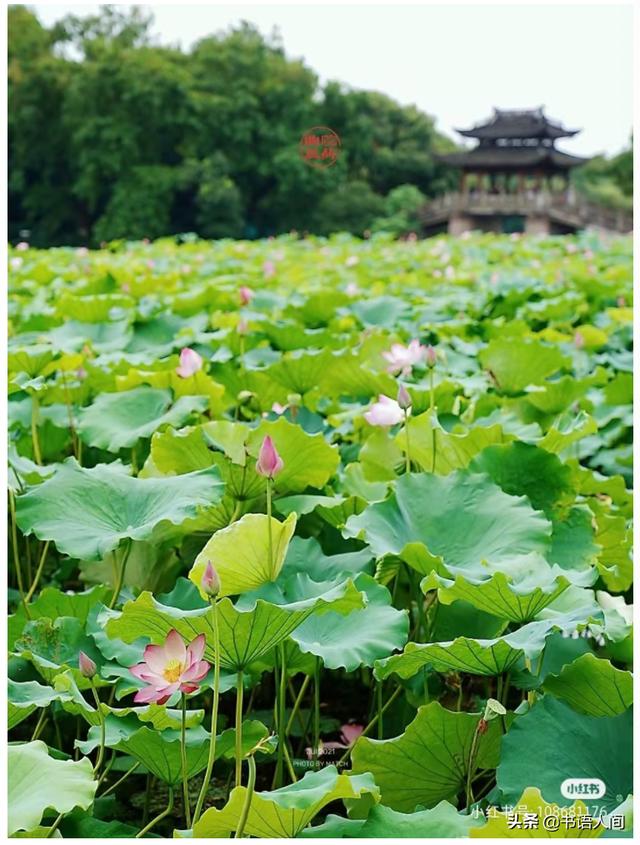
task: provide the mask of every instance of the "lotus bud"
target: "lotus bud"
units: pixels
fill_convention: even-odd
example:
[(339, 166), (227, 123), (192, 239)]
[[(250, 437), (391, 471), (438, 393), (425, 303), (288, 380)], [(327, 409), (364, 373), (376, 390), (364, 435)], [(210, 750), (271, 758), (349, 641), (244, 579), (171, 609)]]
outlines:
[(412, 404), (412, 400), (410, 395), (405, 386), (401, 384), (398, 390), (397, 397), (397, 402), (401, 409), (405, 411), (411, 408)]
[(241, 305), (249, 305), (254, 295), (252, 290), (246, 286), (241, 286), (239, 289), (239, 293), (240, 301)]
[(500, 716), (506, 715), (506, 709), (497, 699), (489, 698), (486, 703), (483, 719), (486, 723)]
[(284, 463), (277, 450), (270, 436), (267, 435), (264, 439), (260, 449), (255, 471), (271, 480), (283, 469)]
[(242, 318), (238, 321), (237, 330), (238, 335), (242, 336), (246, 336), (249, 332), (249, 326), (246, 320)]
[(92, 679), (97, 673), (97, 668), (96, 664), (87, 654), (80, 650), (78, 660), (79, 669), (84, 678)]
[(208, 561), (201, 579), (201, 586), (204, 593), (210, 598), (214, 598), (219, 594), (221, 587), (220, 577), (209, 559)]
[(188, 347), (181, 349), (179, 360), (179, 365), (176, 369), (177, 374), (182, 378), (187, 378), (192, 376), (203, 368), (203, 358), (194, 350)]
[(577, 349), (581, 349), (585, 347), (585, 342), (584, 337), (581, 332), (577, 331), (574, 337), (574, 343)]
[(436, 349), (432, 345), (428, 345), (426, 349), (425, 358), (428, 367), (432, 368), (436, 365), (437, 361), (437, 356)]

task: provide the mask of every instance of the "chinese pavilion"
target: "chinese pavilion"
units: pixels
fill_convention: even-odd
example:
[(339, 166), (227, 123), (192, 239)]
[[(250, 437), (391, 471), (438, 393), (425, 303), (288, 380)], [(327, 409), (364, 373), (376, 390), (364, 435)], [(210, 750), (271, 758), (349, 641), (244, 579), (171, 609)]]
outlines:
[[(569, 171), (589, 160), (560, 151), (556, 146), (557, 139), (575, 136), (580, 131), (565, 128), (545, 115), (542, 108), (530, 110), (495, 110), (490, 120), (469, 129), (456, 130), (464, 137), (477, 139), (477, 145), (472, 149), (438, 156), (439, 160), (460, 169), (459, 191), (436, 199), (423, 209), (422, 220), (427, 233), (447, 229), (452, 235), (472, 230), (545, 234), (572, 232), (591, 224), (622, 230), (631, 225), (628, 220), (621, 221), (617, 212), (591, 206), (576, 196), (569, 184)], [(594, 219), (600, 215), (610, 215), (611, 220)]]

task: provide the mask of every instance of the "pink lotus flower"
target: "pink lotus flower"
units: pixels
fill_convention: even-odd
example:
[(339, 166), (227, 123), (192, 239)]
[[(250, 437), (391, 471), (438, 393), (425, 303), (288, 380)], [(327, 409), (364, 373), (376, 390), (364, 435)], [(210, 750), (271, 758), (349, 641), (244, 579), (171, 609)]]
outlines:
[(249, 287), (245, 286), (241, 286), (239, 289), (239, 293), (240, 301), (241, 305), (249, 305), (254, 295), (253, 291)]
[(130, 674), (149, 685), (136, 693), (134, 699), (135, 703), (151, 703), (164, 704), (175, 692), (190, 693), (198, 690), (198, 682), (204, 678), (210, 669), (210, 664), (202, 659), (205, 647), (205, 634), (199, 634), (187, 647), (178, 632), (173, 628), (168, 634), (163, 645), (147, 645), (144, 652), (144, 662), (130, 667)]
[(404, 420), (404, 412), (396, 400), (384, 395), (379, 395), (378, 399), (364, 415), (365, 420), (371, 425), (376, 426), (392, 426)]
[(10, 263), (11, 269), (16, 270), (20, 268), (23, 262), (23, 259), (19, 256), (15, 256), (10, 259)]
[(205, 570), (201, 579), (201, 586), (204, 593), (211, 598), (215, 598), (219, 593), (221, 588), (221, 584), (219, 576), (216, 570), (213, 566), (210, 560), (206, 564)]
[(419, 340), (413, 339), (406, 347), (399, 343), (393, 344), (390, 350), (382, 353), (384, 358), (390, 363), (386, 370), (391, 373), (400, 373), (405, 376), (410, 374), (414, 365), (420, 363), (425, 360), (426, 354), (426, 348), (420, 344)]
[[(341, 726), (341, 741), (332, 741), (326, 742), (320, 741), (317, 754), (318, 758), (325, 756), (332, 756), (336, 750), (341, 750), (349, 748), (353, 745), (364, 730), (364, 726), (357, 724), (346, 724)], [(313, 759), (314, 748), (306, 747), (305, 752), (307, 759)]]
[(16, 245), (16, 249), (20, 251), (25, 251), (29, 249), (29, 245), (28, 243), (23, 241), (24, 242), (20, 242)]
[(266, 260), (263, 264), (263, 274), (265, 278), (270, 278), (275, 274), (276, 270), (275, 263), (270, 260)]
[[(435, 348), (431, 345), (426, 347), (425, 355), (426, 363), (429, 368), (433, 368), (437, 362), (437, 353)], [(464, 318), (464, 315), (461, 316)]]
[(258, 459), (256, 465), (256, 470), (259, 474), (271, 479), (281, 471), (284, 466), (284, 463), (277, 450), (273, 442), (271, 437), (267, 435), (264, 439), (260, 449)]
[(81, 246), (76, 249), (76, 255), (81, 256), (79, 257), (84, 257), (88, 255), (88, 251), (87, 247)]
[(180, 355), (180, 363), (176, 370), (177, 374), (183, 378), (187, 378), (194, 375), (194, 374), (202, 369), (203, 364), (203, 360), (199, 354), (192, 349), (187, 347), (182, 349)]
[(78, 662), (80, 673), (86, 678), (91, 679), (97, 674), (97, 668), (96, 664), (87, 654), (82, 651), (79, 652)]
[(288, 406), (281, 404), (277, 402), (273, 402), (271, 410), (276, 414), (281, 415), (286, 412)]
[(577, 349), (581, 349), (585, 347), (585, 342), (584, 337), (580, 331), (576, 331), (574, 338), (574, 343)]

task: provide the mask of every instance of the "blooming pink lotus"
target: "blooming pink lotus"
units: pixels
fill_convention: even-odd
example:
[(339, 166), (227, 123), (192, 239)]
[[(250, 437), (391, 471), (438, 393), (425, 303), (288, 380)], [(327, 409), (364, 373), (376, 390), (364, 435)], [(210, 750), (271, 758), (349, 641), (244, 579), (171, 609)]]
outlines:
[(187, 647), (178, 632), (173, 628), (168, 634), (163, 645), (148, 645), (144, 652), (144, 662), (129, 668), (133, 676), (149, 685), (138, 691), (133, 699), (137, 703), (151, 703), (164, 704), (175, 692), (190, 693), (198, 690), (198, 682), (204, 678), (210, 669), (210, 664), (202, 659), (205, 647), (205, 635), (200, 633)]
[(182, 349), (180, 353), (180, 361), (179, 365), (176, 369), (177, 374), (183, 378), (187, 378), (194, 375), (194, 374), (202, 369), (203, 363), (202, 357), (192, 349), (187, 347)]
[(365, 420), (371, 425), (378, 426), (392, 426), (404, 420), (404, 412), (396, 400), (384, 395), (379, 395), (378, 399), (364, 415)]
[(390, 350), (382, 353), (384, 358), (390, 363), (386, 370), (391, 373), (400, 373), (406, 377), (410, 374), (414, 365), (423, 362), (426, 356), (426, 348), (420, 344), (419, 340), (413, 339), (406, 347), (399, 343), (393, 344)]
[(241, 286), (239, 289), (239, 296), (241, 305), (249, 305), (254, 295), (253, 291), (249, 287), (245, 286)]
[(284, 463), (275, 446), (271, 437), (267, 435), (264, 439), (260, 449), (256, 466), (256, 470), (259, 474), (271, 479), (281, 471), (284, 466)]

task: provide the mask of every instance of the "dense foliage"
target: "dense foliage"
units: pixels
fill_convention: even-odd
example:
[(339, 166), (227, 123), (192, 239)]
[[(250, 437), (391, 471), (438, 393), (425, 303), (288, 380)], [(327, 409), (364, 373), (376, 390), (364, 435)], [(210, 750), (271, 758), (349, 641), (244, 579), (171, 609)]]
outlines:
[[(97, 243), (117, 237), (152, 237), (191, 230), (205, 237), (252, 237), (297, 229), (325, 233), (346, 228), (360, 235), (383, 210), (383, 198), (395, 187), (410, 183), (430, 197), (455, 184), (456, 176), (434, 160), (433, 151), (451, 148), (452, 143), (436, 133), (432, 119), (413, 107), (401, 106), (381, 93), (351, 90), (334, 81), (320, 87), (316, 74), (301, 61), (287, 58), (278, 38), (265, 39), (251, 25), (201, 39), (189, 52), (150, 43), (148, 23), (137, 8), (129, 14), (107, 6), (97, 17), (69, 17), (48, 31), (26, 7), (14, 6), (9, 9), (10, 221), (12, 238), (18, 239), (21, 228), (30, 230), (35, 245)], [(298, 143), (304, 132), (316, 124), (337, 127), (343, 150), (337, 165), (327, 170), (311, 169), (299, 156)]]
[[(540, 239), (488, 235), (395, 243), (380, 235), (363, 242), (344, 235), (325, 240), (115, 242), (103, 251), (19, 248), (10, 251), (9, 452), (11, 567), (9, 597), (9, 831), (94, 839), (192, 830), (194, 836), (507, 837), (527, 820), (529, 835), (545, 835), (550, 814), (562, 835), (598, 836), (614, 824), (628, 825), (631, 767), (631, 521), (632, 283), (629, 239), (601, 243), (589, 236)], [(583, 790), (571, 793), (562, 784), (573, 777)]]

